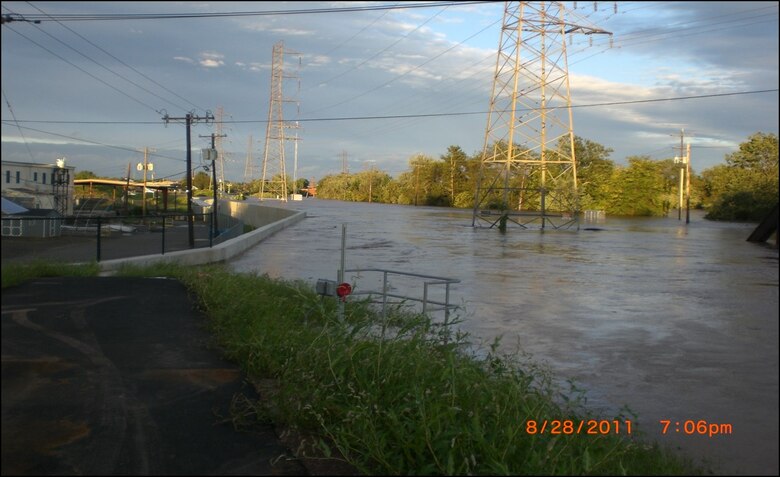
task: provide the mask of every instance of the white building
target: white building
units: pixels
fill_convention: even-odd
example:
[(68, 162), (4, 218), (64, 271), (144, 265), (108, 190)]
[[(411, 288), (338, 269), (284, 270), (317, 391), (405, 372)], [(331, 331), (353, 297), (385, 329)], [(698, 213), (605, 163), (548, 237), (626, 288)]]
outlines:
[(67, 166), (64, 159), (58, 159), (56, 164), (42, 164), (6, 161), (1, 161), (2, 167), (2, 173), (0, 180), (2, 187), (2, 197), (12, 201), (28, 209), (52, 209), (63, 215), (72, 215), (74, 208), (74, 187), (75, 167)]

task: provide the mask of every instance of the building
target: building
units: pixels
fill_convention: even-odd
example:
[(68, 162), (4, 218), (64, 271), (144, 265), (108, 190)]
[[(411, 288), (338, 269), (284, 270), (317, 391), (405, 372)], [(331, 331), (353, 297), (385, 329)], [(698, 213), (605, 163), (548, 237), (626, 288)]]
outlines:
[(42, 164), (6, 161), (2, 161), (2, 175), (0, 179), (3, 197), (27, 209), (45, 209), (54, 210), (63, 216), (72, 215), (74, 210), (74, 187), (75, 167), (65, 165), (65, 159), (58, 159), (56, 164)]

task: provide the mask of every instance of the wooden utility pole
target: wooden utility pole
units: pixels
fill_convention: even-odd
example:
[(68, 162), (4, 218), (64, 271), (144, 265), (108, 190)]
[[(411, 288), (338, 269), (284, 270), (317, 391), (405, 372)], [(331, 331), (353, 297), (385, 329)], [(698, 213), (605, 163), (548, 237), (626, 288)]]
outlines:
[(681, 220), (683, 204), (684, 170), (682, 162), (685, 160), (684, 156), (685, 152), (684, 145), (684, 129), (681, 129), (680, 136), (680, 154), (679, 159), (680, 163), (679, 174), (678, 199), (678, 220)]
[(690, 164), (691, 158), (691, 148), (690, 143), (687, 144), (686, 161), (686, 224), (690, 224), (690, 196), (691, 168)]
[(218, 233), (218, 224), (217, 219), (218, 205), (218, 201), (216, 177), (216, 163), (217, 153), (215, 139), (218, 137), (226, 137), (226, 134), (219, 134), (213, 133), (209, 136), (198, 136), (204, 138), (211, 137), (211, 145), (210, 156), (212, 164), (212, 179), (213, 201), (212, 213), (213, 215), (213, 233), (212, 237), (216, 237)]
[[(145, 221), (146, 213), (146, 197), (147, 175), (147, 171), (153, 169), (153, 164), (149, 164), (148, 159), (148, 154), (150, 150), (147, 146), (144, 149), (144, 161), (142, 166), (140, 163), (138, 169), (143, 171), (143, 182), (144, 186), (142, 195), (143, 199), (142, 208), (142, 216)], [(153, 149), (150, 151), (155, 152), (155, 150)]]
[(125, 196), (125, 202), (124, 206), (126, 215), (129, 214), (128, 204), (129, 188), (130, 177), (131, 169), (131, 163), (128, 163), (128, 168), (126, 181)]
[(208, 113), (203, 117), (197, 116), (191, 113), (187, 113), (184, 117), (173, 118), (166, 114), (162, 119), (167, 123), (174, 120), (185, 121), (186, 127), (186, 170), (187, 192), (187, 205), (188, 231), (189, 247), (194, 249), (194, 217), (192, 207), (192, 171), (191, 148), (191, 127), (192, 123), (203, 120), (207, 123), (214, 120), (213, 114)]

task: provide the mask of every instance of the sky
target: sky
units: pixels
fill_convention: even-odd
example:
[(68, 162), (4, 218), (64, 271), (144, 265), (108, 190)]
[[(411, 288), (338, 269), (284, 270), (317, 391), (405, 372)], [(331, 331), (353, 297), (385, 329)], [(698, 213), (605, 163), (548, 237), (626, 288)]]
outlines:
[[(283, 45), (282, 100), (274, 111), (289, 126), (284, 150), (286, 175), (316, 181), (326, 175), (377, 168), (395, 177), (409, 168), (409, 160), (420, 153), (438, 160), (454, 144), (468, 154), (482, 152), (505, 2), (86, 2), (4, 2), (2, 30), (2, 160), (53, 164), (58, 157), (78, 171), (90, 170), (100, 177), (143, 177), (137, 169), (146, 149), (156, 179), (181, 179), (186, 172), (186, 126), (173, 118), (214, 116), (214, 121), (196, 121), (191, 128), (192, 172), (205, 170), (200, 150), (211, 145), (211, 135), (219, 134), (225, 158), (220, 180), (239, 182), (261, 178), (272, 92), (271, 72), (274, 44)], [(696, 173), (721, 163), (755, 132), (778, 134), (778, 2), (658, 2), (564, 2), (568, 21), (593, 25), (613, 35), (571, 35), (567, 56), (575, 135), (613, 149), (609, 159), (620, 165), (633, 155), (665, 160), (679, 154), (680, 136), (691, 145), (691, 166)], [(281, 169), (279, 154), (271, 147), (267, 174)], [(108, 15), (82, 21), (67, 18), (71, 14)], [(143, 19), (126, 14), (148, 14)]]

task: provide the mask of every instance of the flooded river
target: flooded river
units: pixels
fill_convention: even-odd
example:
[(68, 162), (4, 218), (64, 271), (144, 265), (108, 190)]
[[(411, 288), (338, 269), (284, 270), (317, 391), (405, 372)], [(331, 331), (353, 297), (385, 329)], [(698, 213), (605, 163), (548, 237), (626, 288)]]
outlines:
[[(440, 208), (350, 203), (309, 199), (295, 202), (264, 204), (307, 211), (306, 220), (273, 236), (228, 264), (236, 271), (249, 271), (315, 283), (320, 277), (335, 280), (340, 261), (342, 224), (346, 224), (346, 268), (380, 268), (459, 279), (451, 290), (452, 300), (463, 305), (461, 328), (486, 344), (499, 335), (508, 351), (518, 346), (549, 366), (560, 379), (572, 379), (587, 392), (588, 405), (613, 417), (625, 404), (638, 415), (637, 423), (647, 436), (696, 458), (708, 459), (720, 474), (778, 475), (778, 251), (772, 247), (745, 242), (755, 225), (708, 222), (693, 212), (690, 225), (673, 218), (608, 218), (600, 224), (582, 224), (580, 231), (538, 231), (482, 229), (471, 228), (471, 211)], [(702, 435), (693, 423), (705, 422), (707, 431)], [(671, 421), (665, 433), (662, 420)]]

